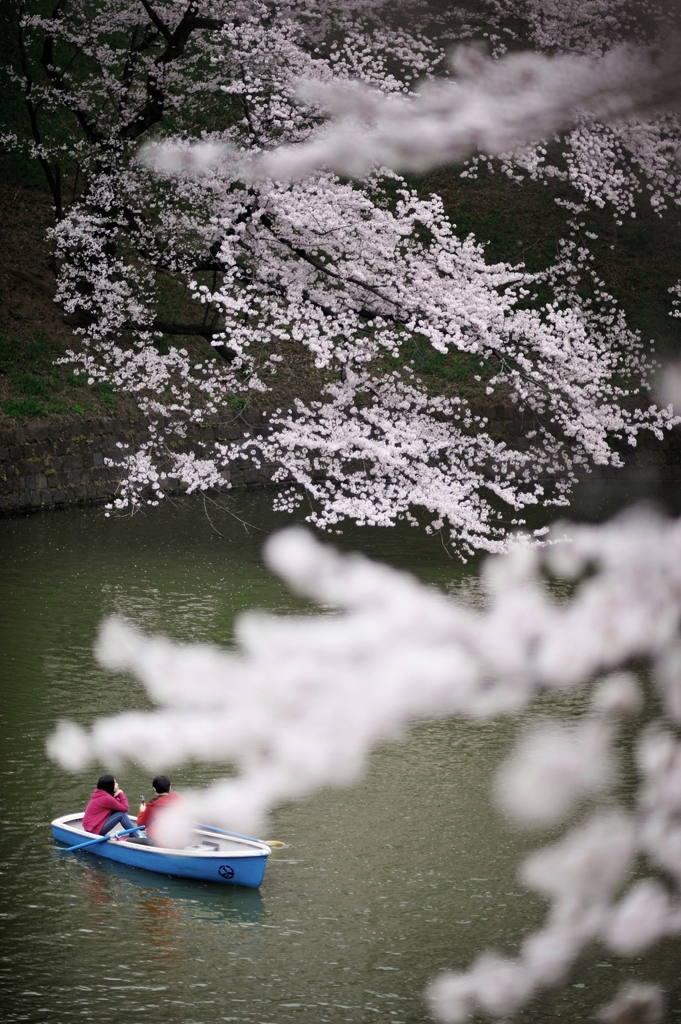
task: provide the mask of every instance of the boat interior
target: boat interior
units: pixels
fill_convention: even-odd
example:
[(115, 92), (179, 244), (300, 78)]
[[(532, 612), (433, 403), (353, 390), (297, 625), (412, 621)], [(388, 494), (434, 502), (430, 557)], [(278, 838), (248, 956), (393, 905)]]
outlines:
[[(266, 852), (267, 848), (263, 849), (263, 844), (245, 837), (234, 836), (198, 827), (192, 830), (189, 844), (183, 847), (183, 850), (195, 853), (216, 854), (251, 854), (255, 852)], [(58, 820), (60, 825), (81, 834), (86, 839), (90, 837), (95, 838), (94, 834), (86, 831), (82, 825), (83, 815), (66, 816)], [(117, 826), (108, 833), (113, 837), (121, 828)], [(135, 815), (129, 815), (134, 824), (136, 819)]]

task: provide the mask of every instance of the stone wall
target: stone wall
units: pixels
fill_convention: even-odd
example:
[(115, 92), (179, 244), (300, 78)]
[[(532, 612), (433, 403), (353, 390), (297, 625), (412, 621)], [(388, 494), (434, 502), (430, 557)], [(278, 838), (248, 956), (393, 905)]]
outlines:
[[(117, 441), (129, 444), (133, 450), (149, 438), (143, 421), (128, 421), (113, 418), (105, 420), (85, 420), (74, 423), (19, 427), (0, 430), (0, 514), (69, 505), (102, 503), (114, 497), (120, 477), (117, 470), (105, 465), (105, 459), (120, 457)], [(661, 441), (644, 434), (637, 448), (622, 446), (621, 453), (627, 464), (624, 471), (609, 467), (594, 467), (591, 479), (638, 480), (647, 487), (662, 487), (681, 482), (681, 431), (675, 430)], [(249, 409), (227, 415), (217, 421), (192, 429), (186, 441), (176, 447), (189, 452), (217, 440), (236, 440), (248, 434), (257, 436), (268, 431), (266, 412)], [(522, 434), (522, 424), (514, 407), (494, 406), (483, 410), (488, 419), (487, 428), (493, 437), (517, 444)], [(275, 466), (257, 467), (246, 461), (237, 461), (225, 473), (225, 478), (238, 488), (260, 488), (270, 483)], [(180, 488), (169, 493), (182, 493)]]
[[(117, 459), (121, 454), (117, 441), (130, 445), (132, 451), (149, 438), (142, 421), (128, 421), (113, 418), (105, 420), (83, 420), (79, 422), (0, 429), (0, 513), (14, 512), (79, 504), (95, 504), (108, 501), (114, 496), (120, 479), (119, 471), (105, 464), (106, 458)], [(267, 431), (266, 415), (260, 410), (248, 409), (226, 416), (218, 421), (192, 428), (186, 441), (177, 445), (179, 450), (189, 451), (217, 440), (236, 440), (247, 434), (258, 435)], [(231, 465), (224, 475), (232, 486), (251, 489), (264, 486), (271, 481), (274, 466), (258, 468), (242, 460)]]

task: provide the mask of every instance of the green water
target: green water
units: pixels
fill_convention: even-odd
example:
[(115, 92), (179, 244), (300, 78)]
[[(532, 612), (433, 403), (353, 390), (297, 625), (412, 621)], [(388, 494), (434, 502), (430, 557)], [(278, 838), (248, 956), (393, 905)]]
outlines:
[[(269, 837), (285, 840), (290, 848), (273, 854), (260, 892), (186, 883), (115, 866), (93, 855), (63, 855), (51, 843), (50, 819), (85, 805), (96, 772), (72, 778), (46, 759), (43, 742), (60, 716), (88, 723), (94, 716), (146, 704), (144, 693), (132, 679), (102, 673), (90, 652), (101, 617), (115, 609), (147, 629), (162, 630), (180, 639), (230, 642), (232, 617), (240, 608), (262, 606), (285, 612), (300, 607), (264, 569), (259, 556), (263, 535), (223, 516), (211, 527), (199, 502), (189, 501), (132, 519), (104, 520), (101, 510), (79, 510), (0, 520), (0, 669), (1, 693), (0, 1020), (5, 1021), (147, 1021), (151, 1024), (230, 1021), (268, 1024), (333, 1022), (415, 1024), (429, 1019), (422, 994), (427, 981), (444, 968), (463, 969), (488, 946), (513, 956), (525, 930), (540, 923), (546, 906), (516, 882), (517, 860), (538, 841), (507, 826), (487, 800), (491, 777), (518, 729), (537, 708), (516, 719), (473, 725), (459, 721), (423, 723), (405, 741), (377, 751), (366, 781), (352, 790), (326, 791), (275, 812)], [(584, 954), (562, 993), (545, 995), (516, 1018), (524, 1022), (583, 1021), (627, 978), (659, 979), (672, 991), (669, 1021), (681, 1020), (677, 977), (681, 944), (670, 942), (643, 960), (622, 961), (597, 948)], [(451, 561), (438, 543), (411, 531), (351, 531), (342, 542), (411, 571), (473, 603), (479, 598), (475, 570)], [(261, 496), (242, 506), (243, 515), (267, 531), (282, 523)], [(132, 763), (118, 775), (133, 804), (150, 780)], [(172, 776), (175, 787), (211, 780), (216, 769), (196, 764)], [(563, 702), (562, 713), (578, 713), (582, 697)]]

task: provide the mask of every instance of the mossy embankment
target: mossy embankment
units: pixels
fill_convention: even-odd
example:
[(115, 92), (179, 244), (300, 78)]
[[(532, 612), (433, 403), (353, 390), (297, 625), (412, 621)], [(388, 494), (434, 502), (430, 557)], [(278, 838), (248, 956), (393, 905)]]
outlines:
[[(119, 393), (107, 382), (88, 385), (84, 376), (74, 374), (73, 367), (65, 358), (68, 350), (78, 351), (84, 342), (76, 324), (55, 301), (55, 270), (48, 233), (53, 224), (53, 211), (48, 190), (10, 180), (8, 165), (0, 160), (0, 201), (0, 222), (2, 226), (2, 244), (0, 248), (0, 428), (66, 422), (78, 419), (135, 418), (135, 404), (130, 397)], [(296, 396), (308, 401), (318, 396), (325, 379), (307, 353), (292, 343), (277, 350), (283, 355), (276, 377), (268, 381), (274, 388), (265, 401), (268, 406), (291, 406)], [(172, 344), (186, 348), (198, 359), (204, 360), (212, 355), (209, 343), (194, 337), (175, 336), (159, 339), (158, 346), (163, 349)], [(256, 394), (254, 402), (242, 395), (234, 396), (228, 407), (234, 411), (262, 402), (262, 395)], [(168, 302), (177, 301), (174, 294), (168, 297)], [(16, 161), (10, 165), (16, 171)]]

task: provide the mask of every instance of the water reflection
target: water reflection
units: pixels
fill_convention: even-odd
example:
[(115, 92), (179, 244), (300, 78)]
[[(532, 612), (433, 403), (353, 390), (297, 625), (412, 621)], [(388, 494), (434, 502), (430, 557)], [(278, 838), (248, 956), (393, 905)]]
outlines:
[(79, 885), (79, 896), (86, 904), (105, 908), (118, 907), (122, 901), (132, 900), (144, 911), (148, 910), (154, 921), (172, 923), (185, 918), (234, 924), (256, 924), (264, 921), (265, 907), (261, 891), (219, 884), (186, 881), (145, 871), (91, 854), (83, 853), (74, 858), (82, 869)]

